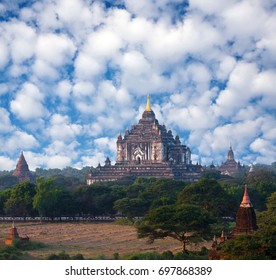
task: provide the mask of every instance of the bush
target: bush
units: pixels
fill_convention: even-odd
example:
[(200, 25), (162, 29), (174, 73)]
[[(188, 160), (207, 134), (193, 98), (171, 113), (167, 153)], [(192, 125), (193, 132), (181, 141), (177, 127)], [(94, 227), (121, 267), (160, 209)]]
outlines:
[(78, 254), (71, 256), (68, 254), (64, 252), (66, 251), (63, 251), (58, 254), (53, 254), (49, 255), (47, 259), (50, 260), (84, 260), (84, 258), (82, 254)]
[(40, 249), (40, 248), (44, 248), (47, 246), (44, 243), (35, 241), (29, 241), (23, 242), (19, 240), (15, 240), (12, 246), (16, 248), (24, 251)]
[(18, 249), (13, 246), (5, 246), (1, 248), (0, 249), (0, 260), (18, 260), (22, 259), (23, 253)]
[(126, 259), (133, 260), (162, 260), (162, 255), (157, 252), (147, 252), (145, 253), (139, 253), (131, 255)]
[(127, 218), (118, 218), (120, 219), (116, 219), (114, 223), (118, 225), (127, 225), (131, 226), (134, 225), (134, 222), (131, 220)]

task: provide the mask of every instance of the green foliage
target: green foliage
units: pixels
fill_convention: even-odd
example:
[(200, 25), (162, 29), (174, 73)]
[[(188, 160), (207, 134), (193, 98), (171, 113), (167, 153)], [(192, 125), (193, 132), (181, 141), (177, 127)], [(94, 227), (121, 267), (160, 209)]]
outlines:
[(84, 258), (82, 254), (78, 254), (74, 255), (71, 256), (64, 251), (61, 252), (57, 254), (52, 254), (47, 257), (48, 260), (84, 260)]
[(207, 211), (213, 216), (219, 218), (225, 216), (234, 215), (233, 211), (236, 211), (236, 209), (233, 209), (233, 201), (232, 199), (216, 180), (212, 179), (206, 179), (204, 178), (199, 181), (191, 185), (184, 188), (183, 191), (179, 193), (178, 198), (178, 203), (184, 203), (182, 204), (190, 203), (196, 205), (203, 208)]
[(73, 180), (76, 180), (80, 182), (81, 183), (85, 183), (86, 177), (90, 170), (90, 167), (83, 167), (81, 170), (70, 167), (67, 167), (61, 170), (61, 169), (54, 168), (56, 169), (48, 169), (48, 170), (40, 168), (37, 168), (35, 171), (37, 177), (43, 177), (46, 179), (55, 177), (59, 177), (59, 176), (63, 177), (76, 178)]
[(6, 202), (5, 203), (5, 211), (8, 215), (15, 216), (34, 216), (36, 213), (33, 208), (33, 198), (35, 194), (35, 185), (29, 182), (25, 182), (18, 184), (11, 190), (10, 195)]
[(133, 254), (127, 257), (127, 259), (132, 260), (162, 260), (162, 257), (160, 253), (156, 252), (148, 252), (144, 253), (141, 253)]
[(267, 259), (267, 258), (264, 253), (264, 249), (262, 246), (262, 241), (258, 235), (242, 235), (235, 238), (236, 239), (228, 240), (222, 245), (220, 250), (219, 253), (221, 257), (225, 259), (238, 260), (248, 260)]
[(178, 205), (171, 205), (163, 206), (150, 210), (148, 214), (143, 218), (141, 223), (137, 226), (138, 232), (138, 238), (142, 238), (147, 237), (151, 243), (156, 239), (162, 239), (166, 237), (171, 237), (178, 240), (182, 243), (182, 250), (185, 251), (186, 249), (186, 243), (194, 237), (199, 237), (199, 240), (209, 235), (211, 230), (210, 225), (213, 221), (208, 212), (200, 207), (194, 205), (184, 204)]
[(119, 260), (120, 258), (120, 254), (116, 252), (116, 253), (113, 254), (113, 259), (115, 260)]
[(114, 223), (114, 224), (119, 225), (124, 225), (133, 226), (134, 224), (133, 220), (126, 218), (118, 218), (120, 219), (116, 219)]
[(11, 193), (11, 190), (3, 190), (5, 191), (1, 191), (0, 194), (0, 215), (2, 216), (6, 214), (5, 209), (5, 205), (7, 201), (10, 197)]
[(60, 188), (54, 185), (53, 180), (51, 179), (44, 180), (44, 177), (37, 178), (36, 193), (33, 200), (33, 206), (38, 212), (41, 217), (51, 217), (51, 218), (60, 216), (63, 214), (70, 214), (74, 210), (74, 206), (72, 207), (73, 201), (70, 193), (66, 190)]
[(16, 184), (18, 183), (18, 178), (14, 176), (11, 174), (7, 173), (7, 174), (0, 176), (0, 190), (10, 189), (11, 188)]
[(50, 260), (69, 260), (71, 259), (69, 254), (65, 253), (65, 251), (63, 251), (58, 254), (53, 254), (49, 255), (47, 259)]
[(112, 188), (108, 186), (99, 184), (88, 186), (83, 186), (77, 189), (74, 193), (74, 197), (76, 204), (78, 210), (81, 215), (86, 214), (94, 216), (99, 215), (110, 215), (114, 214), (113, 206), (115, 199), (112, 195)]
[(22, 251), (17, 248), (16, 248), (13, 246), (5, 246), (0, 248), (0, 260), (18, 260), (22, 259), (23, 255)]
[(221, 176), (220, 172), (215, 169), (208, 168), (210, 169), (207, 169), (203, 172), (202, 177), (202, 178), (209, 179), (215, 179), (217, 180), (221, 178)]
[(127, 255), (126, 259), (131, 260), (207, 260), (208, 258), (208, 250), (205, 248), (198, 252), (187, 251), (183, 252), (178, 252), (174, 254), (170, 251), (165, 251), (161, 253), (155, 252), (136, 253), (128, 256)]
[(35, 250), (38, 249), (45, 248), (46, 246), (45, 244), (41, 242), (35, 241), (30, 240), (25, 242), (24, 240), (23, 242), (20, 240), (14, 240), (12, 247), (13, 245), (13, 247), (23, 251)]

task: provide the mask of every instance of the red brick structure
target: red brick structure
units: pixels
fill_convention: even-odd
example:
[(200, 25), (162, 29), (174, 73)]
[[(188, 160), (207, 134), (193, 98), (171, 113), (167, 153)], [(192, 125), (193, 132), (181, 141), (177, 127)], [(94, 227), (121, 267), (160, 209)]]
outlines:
[(238, 235), (254, 233), (257, 229), (257, 225), (256, 216), (254, 209), (249, 197), (247, 185), (245, 185), (243, 198), (237, 213), (236, 216), (236, 225), (230, 235), (233, 237)]
[(21, 152), (19, 159), (17, 163), (15, 171), (13, 172), (13, 176), (17, 177), (19, 182), (20, 183), (28, 181), (34, 182), (34, 177), (32, 173), (30, 171), (27, 163), (24, 156), (23, 152)]
[(12, 245), (14, 241), (18, 240), (24, 242), (29, 241), (29, 237), (27, 237), (23, 238), (19, 236), (17, 229), (15, 226), (14, 221), (10, 230), (10, 232), (8, 236), (5, 240), (5, 245)]

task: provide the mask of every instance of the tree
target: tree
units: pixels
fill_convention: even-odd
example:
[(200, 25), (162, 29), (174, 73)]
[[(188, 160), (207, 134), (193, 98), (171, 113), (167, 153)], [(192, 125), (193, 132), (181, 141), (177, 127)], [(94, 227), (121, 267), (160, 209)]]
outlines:
[(58, 198), (61, 192), (60, 188), (55, 187), (52, 180), (50, 179), (44, 180), (44, 177), (37, 178), (36, 193), (34, 197), (33, 204), (34, 209), (36, 209), (41, 217), (49, 217), (53, 218), (59, 214), (58, 207)]
[(11, 190), (3, 190), (5, 191), (1, 191), (0, 194), (0, 215), (4, 215), (6, 214), (5, 209), (5, 204), (6, 202), (9, 198), (11, 194)]
[(35, 186), (33, 183), (29, 182), (22, 182), (24, 183), (17, 184), (14, 189), (12, 189), (10, 193), (10, 197), (8, 199), (5, 204), (5, 212), (10, 215), (15, 216), (22, 216), (24, 217), (29, 216), (33, 216), (36, 214), (33, 208), (33, 198), (35, 194)]
[(128, 219), (132, 219), (135, 217), (144, 215), (147, 209), (147, 206), (144, 200), (137, 198), (135, 198), (131, 199), (126, 197), (115, 201), (114, 205), (114, 209), (119, 213), (123, 215), (127, 216)]
[(210, 234), (210, 225), (213, 221), (207, 211), (200, 207), (193, 205), (185, 204), (179, 205), (175, 204), (173, 205), (168, 205), (159, 207), (151, 210), (142, 220), (141, 224), (137, 226), (138, 232), (138, 238), (143, 238), (147, 237), (150, 243), (157, 239), (162, 239), (166, 237), (171, 237), (180, 241), (182, 245), (182, 252), (186, 251), (186, 243), (194, 237), (198, 237), (201, 239), (209, 234)]
[(0, 190), (8, 189), (17, 184), (18, 182), (18, 178), (10, 174), (7, 174), (3, 176), (0, 176)]
[(203, 208), (215, 217), (220, 218), (223, 216), (234, 214), (235, 208), (234, 210), (232, 206), (233, 202), (231, 198), (215, 179), (206, 179), (204, 178), (199, 181), (189, 186), (185, 187), (178, 197), (178, 203), (185, 203), (183, 204), (189, 203), (197, 205)]

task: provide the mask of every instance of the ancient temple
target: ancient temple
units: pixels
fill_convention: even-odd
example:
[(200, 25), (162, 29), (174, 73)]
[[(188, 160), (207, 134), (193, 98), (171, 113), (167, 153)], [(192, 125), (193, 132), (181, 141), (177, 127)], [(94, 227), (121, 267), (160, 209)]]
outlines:
[(17, 177), (19, 182), (19, 183), (29, 181), (34, 182), (34, 177), (32, 173), (30, 171), (27, 163), (24, 156), (23, 152), (21, 152), (19, 159), (17, 163), (15, 171), (13, 172), (13, 176)]
[(245, 185), (243, 198), (237, 213), (236, 216), (236, 225), (232, 232), (231, 232), (230, 236), (234, 236), (242, 234), (249, 234), (255, 232), (257, 229), (256, 215), (248, 193), (248, 189), (246, 185)]
[(218, 167), (217, 170), (221, 172), (222, 176), (223, 175), (233, 176), (235, 174), (236, 174), (244, 169), (245, 168), (241, 166), (240, 162), (236, 162), (235, 157), (234, 159), (234, 154), (231, 144), (230, 147), (228, 151), (227, 158), (225, 162), (221, 164), (222, 165)]
[(87, 184), (92, 184), (96, 182), (117, 180), (123, 177), (131, 176), (136, 177), (140, 176), (147, 177), (167, 178), (180, 179), (188, 181), (197, 181), (201, 176), (203, 169), (200, 165), (193, 165), (191, 159), (191, 153), (190, 148), (182, 144), (177, 134), (174, 138), (171, 130), (167, 130), (165, 125), (160, 125), (158, 121), (155, 117), (155, 114), (151, 108), (150, 97), (148, 96), (146, 107), (138, 124), (132, 126), (130, 130), (127, 128), (123, 137), (120, 133), (117, 139), (117, 159), (115, 165), (111, 165), (111, 161), (107, 158), (104, 166), (99, 166), (88, 174), (87, 180)]

